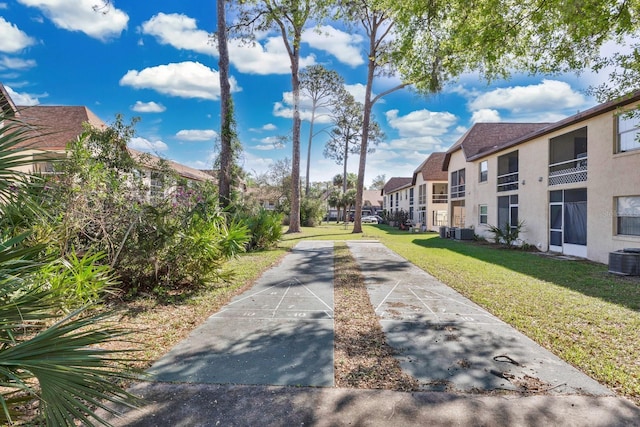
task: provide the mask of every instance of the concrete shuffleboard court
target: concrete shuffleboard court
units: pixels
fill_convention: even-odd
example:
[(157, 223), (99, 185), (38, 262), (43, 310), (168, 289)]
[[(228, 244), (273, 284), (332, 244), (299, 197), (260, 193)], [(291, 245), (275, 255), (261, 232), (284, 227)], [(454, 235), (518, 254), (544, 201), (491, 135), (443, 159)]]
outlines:
[(172, 382), (314, 386), (334, 386), (333, 281), (333, 241), (302, 241), (278, 265), (266, 271), (251, 289), (238, 296), (222, 309), (210, 317), (188, 337), (155, 363), (148, 371), (153, 380)]
[(402, 369), (419, 380), (423, 390), (442, 391), (474, 391), (511, 390), (565, 394), (614, 395), (611, 391), (554, 355), (498, 318), (398, 255), (380, 243), (372, 241), (350, 241), (348, 245), (364, 276), (372, 304), (379, 318), (389, 344), (397, 350)]

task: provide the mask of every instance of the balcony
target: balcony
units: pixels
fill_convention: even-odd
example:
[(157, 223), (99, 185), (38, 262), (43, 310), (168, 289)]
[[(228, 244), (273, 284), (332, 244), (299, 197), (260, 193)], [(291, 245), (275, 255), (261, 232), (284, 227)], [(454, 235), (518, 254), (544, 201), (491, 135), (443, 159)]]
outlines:
[(518, 183), (519, 177), (518, 172), (514, 172), (501, 175), (497, 176), (497, 191), (500, 192), (516, 190), (518, 189)]
[(548, 180), (550, 186), (583, 182), (587, 180), (587, 158), (585, 154), (577, 158), (552, 164), (549, 165), (549, 176)]
[(432, 195), (432, 203), (437, 204), (443, 204), (448, 203), (448, 195), (446, 194), (436, 194)]

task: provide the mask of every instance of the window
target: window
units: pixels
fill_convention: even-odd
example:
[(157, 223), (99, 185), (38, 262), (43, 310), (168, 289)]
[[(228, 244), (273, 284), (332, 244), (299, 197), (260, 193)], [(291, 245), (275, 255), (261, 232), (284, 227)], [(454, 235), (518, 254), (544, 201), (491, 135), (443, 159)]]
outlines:
[(427, 195), (426, 188), (426, 184), (421, 184), (418, 189), (419, 189), (418, 194), (419, 192), (418, 199), (418, 204), (421, 205), (426, 205), (426, 199)]
[(451, 198), (461, 198), (465, 196), (465, 169), (461, 169), (451, 173)]
[(479, 182), (486, 182), (488, 178), (488, 161), (482, 161), (479, 166)]
[(631, 197), (617, 197), (617, 235), (629, 235), (640, 236), (640, 196), (635, 196)]
[(479, 224), (488, 224), (488, 206), (486, 205), (479, 205)]
[(509, 196), (502, 196), (498, 197), (498, 222), (497, 226), (502, 229), (508, 224), (512, 230), (516, 228), (519, 221), (518, 216), (518, 195), (513, 195)]
[(640, 141), (638, 140), (640, 131), (639, 127), (640, 125), (640, 118), (635, 114), (631, 116), (623, 114), (617, 117), (618, 139), (618, 152), (622, 152), (640, 149)]
[(409, 204), (412, 205), (414, 204), (414, 188), (410, 188), (409, 191)]
[(518, 169), (519, 171), (518, 151), (514, 151), (514, 152), (498, 157), (498, 179), (497, 192), (517, 190), (518, 188)]

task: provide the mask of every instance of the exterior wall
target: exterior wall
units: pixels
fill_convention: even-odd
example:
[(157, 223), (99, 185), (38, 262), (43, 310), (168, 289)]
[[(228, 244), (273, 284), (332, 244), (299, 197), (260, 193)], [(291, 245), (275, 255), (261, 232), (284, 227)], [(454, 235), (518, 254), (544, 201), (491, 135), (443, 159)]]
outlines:
[[(461, 149), (451, 153), (448, 169), (448, 183), (449, 197), (447, 206), (448, 216), (448, 221), (447, 226), (454, 226), (454, 216), (458, 216), (462, 212), (462, 227), (469, 227), (472, 213), (469, 207), (474, 205), (468, 200), (469, 194), (469, 187), (466, 188), (465, 197), (454, 199), (450, 197), (452, 185), (451, 180), (451, 173), (461, 169), (465, 169), (466, 181), (466, 186), (473, 177), (469, 174), (473, 174), (472, 164), (466, 162), (464, 155)], [(454, 205), (459, 205), (460, 203), (464, 203), (464, 207), (457, 206), (455, 208)]]
[[(388, 194), (393, 196), (393, 206), (388, 205), (387, 209), (389, 213), (394, 213), (402, 211), (409, 213), (410, 211), (410, 207), (413, 206), (413, 207), (417, 206), (417, 202), (415, 199), (415, 191), (414, 194), (414, 204), (410, 205), (409, 193), (409, 189), (413, 187), (410, 186), (397, 189)], [(388, 202), (389, 199), (384, 199)]]
[[(622, 196), (640, 196), (640, 149), (616, 154), (615, 149), (617, 142), (615, 112), (608, 112), (572, 125), (472, 162), (462, 163), (463, 156), (461, 151), (452, 152), (448, 173), (466, 167), (465, 227), (474, 227), (476, 234), (490, 239), (494, 236), (488, 232), (487, 227), (479, 223), (479, 207), (482, 203), (488, 207), (488, 224), (498, 225), (498, 197), (518, 194), (518, 218), (525, 223), (520, 235), (521, 240), (543, 251), (549, 251), (549, 203), (550, 191), (587, 188), (587, 235), (586, 258), (598, 262), (607, 264), (609, 252), (629, 247), (640, 247), (640, 236), (616, 235), (616, 198)], [(550, 143), (552, 139), (578, 130), (587, 127), (587, 181), (555, 185), (549, 184)], [(518, 150), (518, 190), (497, 192), (498, 157)], [(488, 177), (487, 182), (479, 183), (480, 162), (485, 160), (488, 164)]]

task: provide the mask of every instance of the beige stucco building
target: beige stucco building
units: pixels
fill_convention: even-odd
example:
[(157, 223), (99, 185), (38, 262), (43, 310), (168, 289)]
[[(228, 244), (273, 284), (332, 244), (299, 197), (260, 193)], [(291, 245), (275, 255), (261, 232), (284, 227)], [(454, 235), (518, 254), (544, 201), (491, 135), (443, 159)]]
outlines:
[(426, 160), (413, 172), (412, 183), (416, 211), (413, 218), (414, 222), (423, 225), (426, 230), (434, 231), (438, 231), (439, 227), (447, 225), (448, 217), (447, 213), (448, 203), (448, 191), (447, 172), (442, 169), (445, 153), (435, 152), (428, 156)]
[(638, 126), (640, 119), (622, 113), (639, 105), (639, 92), (619, 101), (602, 104), (553, 124), (539, 123), (522, 124), (484, 123), (474, 125), (445, 155), (444, 165), (449, 177), (449, 226), (471, 228), (477, 234), (491, 239), (487, 224), (501, 226), (507, 222), (512, 227), (523, 221), (520, 242), (536, 246), (541, 251), (552, 251), (586, 258), (606, 264), (609, 252), (631, 247), (640, 247), (640, 146)]

